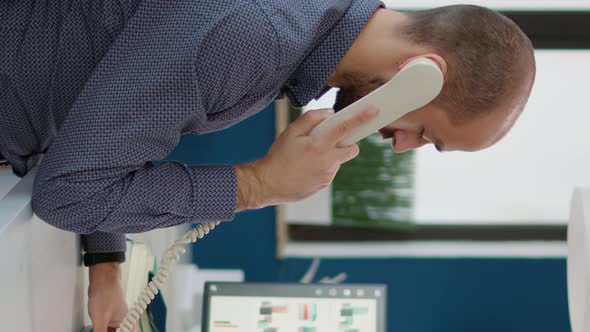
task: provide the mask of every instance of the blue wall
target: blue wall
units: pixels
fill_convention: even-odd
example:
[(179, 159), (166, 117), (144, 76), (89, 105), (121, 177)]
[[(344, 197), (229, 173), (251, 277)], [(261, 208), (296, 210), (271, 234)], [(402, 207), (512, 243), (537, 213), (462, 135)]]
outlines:
[[(545, 332), (564, 332), (570, 330), (567, 311), (566, 272), (565, 259), (410, 259), (393, 258), (389, 259), (323, 259), (317, 276), (333, 276), (340, 272), (346, 272), (348, 276), (347, 282), (360, 283), (384, 283), (388, 285), (388, 331), (395, 332), (500, 332), (520, 332), (524, 331)], [(245, 271), (247, 281), (298, 281), (311, 263), (308, 259), (276, 260), (275, 255), (275, 239), (274, 208), (239, 213), (233, 221), (223, 224), (199, 243), (194, 249), (194, 261), (200, 266), (206, 268), (239, 268)], [(169, 158), (191, 163), (224, 163), (231, 164), (261, 158), (274, 140), (274, 113), (269, 108), (255, 116), (225, 131), (201, 136), (186, 136)]]

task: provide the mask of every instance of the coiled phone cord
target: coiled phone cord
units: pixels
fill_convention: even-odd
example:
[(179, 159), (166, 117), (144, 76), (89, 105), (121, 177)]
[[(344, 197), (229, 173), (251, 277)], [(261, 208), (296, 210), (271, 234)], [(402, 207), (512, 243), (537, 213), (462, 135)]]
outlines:
[(202, 238), (215, 228), (220, 222), (218, 221), (205, 224), (199, 224), (189, 231), (185, 233), (183, 237), (178, 240), (163, 254), (160, 262), (160, 266), (156, 274), (148, 284), (129, 311), (117, 331), (118, 332), (131, 332), (133, 327), (137, 322), (149, 304), (158, 292), (160, 287), (166, 282), (171, 268), (178, 260), (181, 254), (186, 252), (184, 245), (195, 242)]

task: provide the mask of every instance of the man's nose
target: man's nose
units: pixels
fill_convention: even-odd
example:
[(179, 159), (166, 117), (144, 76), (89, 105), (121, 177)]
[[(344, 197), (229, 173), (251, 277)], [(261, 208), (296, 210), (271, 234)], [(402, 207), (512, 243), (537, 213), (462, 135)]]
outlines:
[(428, 143), (428, 142), (424, 140), (420, 137), (418, 133), (409, 132), (404, 130), (398, 130), (394, 132), (394, 139), (392, 145), (393, 150), (397, 153), (402, 153), (411, 150), (416, 149)]

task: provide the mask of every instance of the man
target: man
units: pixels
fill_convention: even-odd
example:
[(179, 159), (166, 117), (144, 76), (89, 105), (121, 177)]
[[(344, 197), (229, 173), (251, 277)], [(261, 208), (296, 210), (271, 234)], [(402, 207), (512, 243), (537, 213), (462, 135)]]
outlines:
[(342, 126), (320, 136), (309, 136), (310, 130), (332, 113), (329, 109), (309, 112), (286, 129), (262, 160), (240, 165), (193, 166), (175, 162), (150, 163), (165, 157), (177, 143), (181, 133), (205, 133), (224, 129), (262, 110), (276, 98), (287, 96), (295, 105), (304, 105), (332, 87), (340, 88), (335, 109), (340, 109), (389, 80), (409, 59), (422, 56), (436, 61), (446, 77), (443, 91), (432, 103), (403, 117), (379, 131), (384, 138), (392, 138), (392, 148), (399, 153), (432, 142), (440, 151), (483, 149), (495, 143), (511, 128), (524, 106), (534, 80), (535, 68), (531, 43), (513, 22), (490, 10), (473, 6), (453, 6), (409, 14), (384, 9), (377, 0), (271, 1), (181, 1), (133, 0), (117, 2), (82, 1), (40, 5), (32, 1), (0, 3), (0, 23), (4, 28), (0, 48), (4, 61), (0, 68), (1, 92), (0, 153), (12, 166), (16, 174), (25, 175), (45, 153), (34, 185), (33, 208), (39, 217), (57, 227), (85, 235), (85, 262), (90, 266), (89, 311), (97, 332), (117, 326), (127, 311), (118, 280), (118, 264), (124, 257), (124, 233), (215, 220), (231, 220), (237, 211), (299, 200), (330, 184), (340, 165), (358, 155), (358, 146), (338, 148), (335, 143), (349, 131), (372, 118), (379, 111), (370, 107)]

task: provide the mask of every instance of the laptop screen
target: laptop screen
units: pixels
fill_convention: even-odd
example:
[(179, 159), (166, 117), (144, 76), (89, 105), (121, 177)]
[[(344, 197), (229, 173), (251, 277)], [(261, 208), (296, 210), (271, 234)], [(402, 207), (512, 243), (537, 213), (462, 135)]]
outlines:
[(205, 293), (203, 309), (202, 332), (222, 332), (245, 331), (268, 332), (386, 332), (385, 324), (386, 286), (370, 284), (344, 284), (340, 285), (318, 284), (246, 283), (227, 283), (207, 282), (205, 286)]

